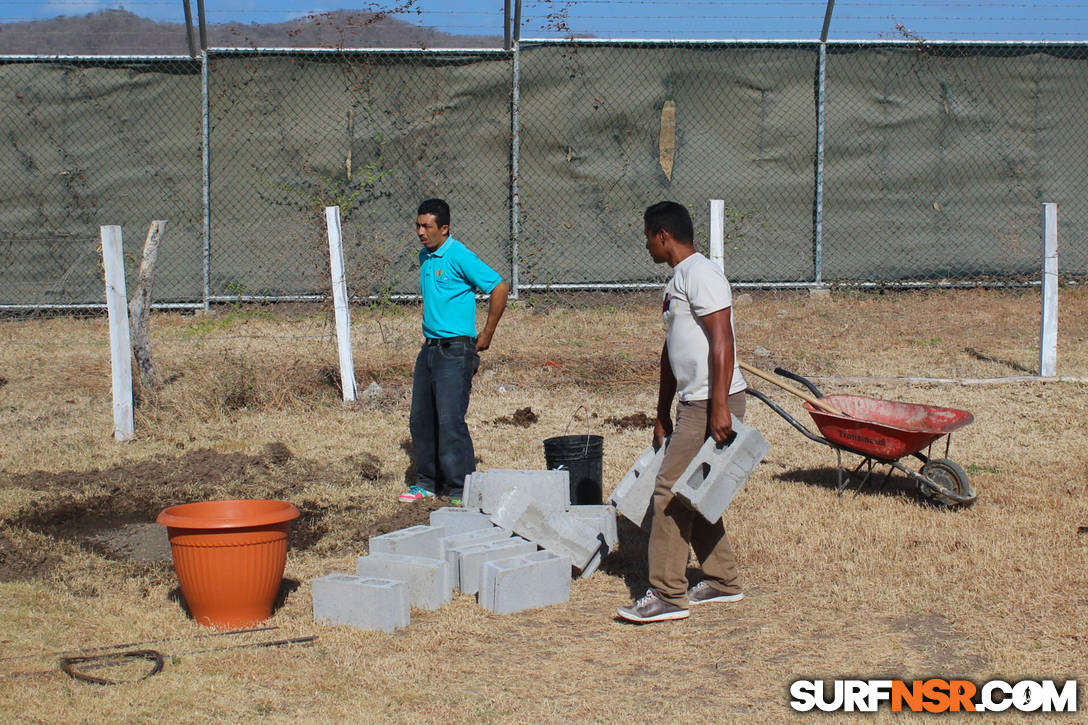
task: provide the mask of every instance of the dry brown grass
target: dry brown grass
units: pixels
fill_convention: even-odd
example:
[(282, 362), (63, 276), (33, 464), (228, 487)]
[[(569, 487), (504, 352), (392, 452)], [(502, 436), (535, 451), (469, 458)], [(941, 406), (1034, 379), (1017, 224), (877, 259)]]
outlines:
[[(799, 293), (751, 293), (735, 310), (743, 358), (768, 370), (779, 364), (816, 379), (825, 392), (854, 393), (969, 409), (976, 422), (955, 435), (951, 455), (967, 469), (980, 499), (969, 509), (951, 511), (929, 506), (897, 475), (885, 490), (836, 496), (833, 451), (805, 439), (761, 403), (751, 399), (748, 417), (772, 443), (771, 452), (726, 515), (748, 594), (741, 604), (699, 607), (685, 622), (636, 627), (617, 622), (614, 609), (645, 588), (644, 539), (625, 526), (622, 546), (590, 580), (575, 580), (569, 603), (505, 617), (491, 615), (462, 594), (440, 612), (414, 612), (411, 626), (392, 635), (313, 623), (309, 581), (332, 571), (351, 571), (369, 536), (427, 516), (392, 500), (411, 473), (405, 441), (411, 368), (418, 342), (418, 308), (355, 309), (356, 366), (361, 389), (377, 380), (382, 395), (345, 408), (337, 395), (336, 352), (327, 311), (225, 308), (209, 318), (160, 313), (151, 320), (156, 359), (167, 385), (137, 408), (137, 442), (113, 442), (106, 323), (101, 318), (0, 321), (0, 676), (0, 710), (13, 720), (60, 721), (546, 722), (678, 720), (752, 722), (803, 720), (788, 709), (788, 684), (801, 677), (1083, 678), (1088, 657), (1088, 595), (1086, 469), (1088, 385), (1076, 382), (973, 385), (891, 382), (894, 377), (987, 378), (1032, 374), (1038, 365), (1038, 294), (980, 291), (873, 294), (838, 292), (825, 301)], [(611, 490), (648, 441), (648, 431), (610, 426), (605, 420), (653, 410), (661, 330), (655, 297), (634, 294), (581, 306), (521, 302), (508, 312), (476, 380), (470, 417), (481, 467), (543, 468), (542, 438), (586, 427), (605, 436), (605, 488)], [(190, 499), (237, 496), (286, 497), (302, 509), (287, 566), (285, 600), (268, 624), (279, 629), (240, 637), (214, 637), (183, 615), (170, 562), (138, 559), (89, 544), (104, 526), (149, 522), (160, 508)], [(162, 673), (143, 681), (105, 687), (74, 682), (54, 666), (58, 651), (145, 641), (168, 656)], [(1059, 372), (1088, 377), (1088, 293), (1068, 288), (1061, 294)], [(206, 650), (314, 633), (313, 646)], [(528, 428), (493, 422), (526, 406), (540, 419)], [(764, 383), (755, 384), (799, 416), (799, 403)], [(922, 721), (919, 717), (881, 712), (867, 722)], [(596, 417), (573, 416), (582, 404)]]

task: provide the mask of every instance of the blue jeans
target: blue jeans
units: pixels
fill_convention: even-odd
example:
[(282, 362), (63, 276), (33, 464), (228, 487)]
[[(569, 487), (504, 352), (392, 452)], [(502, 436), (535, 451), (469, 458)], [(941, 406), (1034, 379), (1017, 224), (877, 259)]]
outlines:
[(417, 357), (414, 372), (410, 427), (418, 474), (417, 485), (429, 491), (457, 498), (462, 496), (465, 476), (475, 470), (474, 449), (465, 419), (470, 397), (471, 381), (479, 365), (475, 340), (471, 338), (451, 338), (440, 340), (426, 340)]

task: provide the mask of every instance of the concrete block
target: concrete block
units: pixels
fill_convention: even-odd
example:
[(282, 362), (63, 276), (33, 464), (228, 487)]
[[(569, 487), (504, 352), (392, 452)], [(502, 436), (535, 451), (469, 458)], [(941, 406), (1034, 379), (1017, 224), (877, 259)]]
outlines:
[(561, 603), (569, 600), (571, 585), (570, 571), (572, 566), (569, 558), (543, 550), (528, 555), (489, 561), (482, 566), (478, 601), (481, 606), (497, 614), (510, 614), (528, 609)]
[[(463, 546), (508, 538), (512, 536), (512, 531), (492, 525), (489, 521), (489, 528), (476, 530), (442, 538), (443, 550), (443, 558), (450, 564), (451, 572), (456, 572), (456, 560), (452, 553), (452, 550)], [(457, 581), (453, 581), (454, 587)], [(455, 573), (453, 578), (457, 579)]]
[(483, 482), (486, 476), (486, 472), (475, 471), (466, 475), (464, 482), (462, 498), (462, 507), (472, 510), (480, 510), (483, 499)]
[(518, 537), (511, 537), (493, 541), (466, 545), (451, 549), (457, 562), (458, 578), (458, 587), (462, 592), (473, 594), (479, 590), (481, 566), (488, 561), (533, 553), (537, 550), (537, 544)]
[(478, 509), (463, 507), (444, 507), (430, 512), (429, 522), (431, 526), (440, 526), (444, 528), (447, 537), (475, 530), (491, 528), (492, 524), (488, 516)]
[(424, 525), (418, 525), (372, 537), (369, 541), (369, 553), (388, 553), (436, 559), (444, 559), (442, 540), (446, 533), (444, 528), (440, 527)]
[(449, 565), (446, 560), (382, 553), (373, 553), (367, 556), (359, 557), (356, 563), (356, 575), (366, 577), (390, 579), (404, 581), (407, 586), (409, 604), (420, 609), (436, 610), (451, 601), (453, 584)]
[(532, 499), (515, 490), (506, 492), (497, 504), (493, 507), (493, 511), (489, 514), (491, 522), (496, 526), (512, 530), (529, 505), (533, 503)]
[(674, 495), (689, 505), (708, 521), (713, 522), (719, 519), (754, 470), (769, 450), (769, 444), (756, 429), (743, 423), (734, 417), (732, 421), (734, 435), (728, 445), (719, 447), (712, 438), (708, 439), (673, 486)]
[(562, 470), (538, 470), (492, 469), (483, 473), (475, 472), (471, 475), (471, 480), (466, 480), (466, 489), (464, 503), (465, 507), (478, 507), (485, 513), (492, 514), (502, 500), (509, 492), (514, 491), (546, 510), (555, 511), (566, 510), (570, 504), (569, 472)]
[(567, 512), (547, 512), (531, 502), (524, 509), (513, 527), (515, 533), (558, 555), (567, 556), (575, 567), (583, 569), (602, 546), (595, 528)]
[(641, 454), (610, 495), (610, 501), (616, 508), (618, 513), (643, 529), (649, 529), (652, 513), (652, 499), (656, 478), (661, 466), (665, 453), (665, 445), (656, 451), (649, 445)]
[(346, 624), (362, 629), (391, 632), (410, 623), (410, 609), (407, 585), (402, 581), (335, 573), (312, 580), (313, 610), (314, 620), (338, 624)]
[(598, 548), (589, 561), (578, 572), (578, 578), (586, 578), (592, 575), (599, 567), (603, 560), (615, 547), (618, 543), (618, 532), (616, 510), (612, 505), (584, 505), (582, 506), (572, 506), (568, 513), (589, 525), (597, 532)]
[(618, 532), (616, 508), (610, 505), (580, 505), (571, 507), (568, 513), (593, 527), (596, 532), (599, 543), (598, 549), (586, 565), (580, 569), (578, 574), (579, 578), (585, 578), (591, 576), (599, 567), (604, 557), (615, 548), (618, 543)]
[(604, 538), (604, 542), (610, 550), (618, 544), (617, 511), (615, 507), (607, 504), (600, 505), (576, 505), (570, 507), (569, 513), (575, 517), (589, 524), (602, 534)]
[(580, 569), (577, 574), (578, 578), (589, 578), (598, 570), (607, 552), (601, 547), (591, 558), (584, 568)]

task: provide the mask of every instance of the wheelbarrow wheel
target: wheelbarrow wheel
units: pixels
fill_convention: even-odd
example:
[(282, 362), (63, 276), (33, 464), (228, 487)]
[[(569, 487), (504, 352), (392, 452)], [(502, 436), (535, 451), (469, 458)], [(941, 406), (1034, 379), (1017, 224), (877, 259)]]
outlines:
[(970, 504), (975, 500), (976, 495), (970, 484), (966, 473), (959, 465), (949, 459), (931, 459), (921, 468), (920, 475), (940, 487), (956, 495), (952, 496), (943, 492), (938, 488), (932, 488), (924, 484), (921, 488), (924, 495), (928, 496), (940, 504), (950, 507)]

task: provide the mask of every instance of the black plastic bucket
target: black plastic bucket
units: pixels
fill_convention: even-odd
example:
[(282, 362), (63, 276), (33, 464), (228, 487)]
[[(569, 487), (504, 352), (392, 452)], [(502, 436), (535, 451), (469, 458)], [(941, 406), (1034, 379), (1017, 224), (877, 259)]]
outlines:
[(548, 470), (560, 469), (567, 470), (570, 478), (570, 498), (572, 504), (581, 505), (601, 504), (603, 499), (603, 437), (598, 435), (566, 435), (549, 438), (543, 441), (546, 463)]

